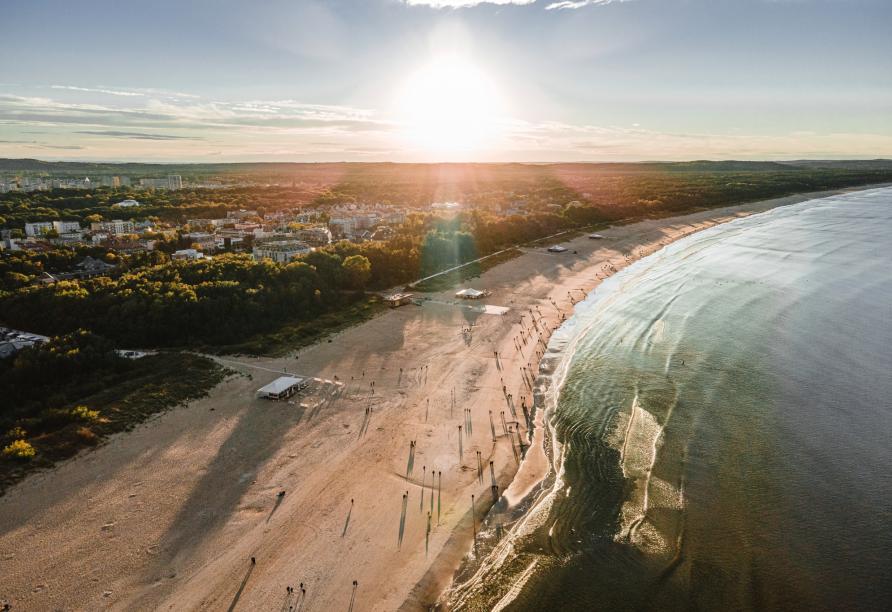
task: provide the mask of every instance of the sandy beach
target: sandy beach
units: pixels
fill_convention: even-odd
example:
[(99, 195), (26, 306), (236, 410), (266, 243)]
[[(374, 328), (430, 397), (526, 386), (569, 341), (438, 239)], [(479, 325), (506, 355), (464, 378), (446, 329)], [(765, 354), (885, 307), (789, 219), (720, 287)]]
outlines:
[[(583, 236), (564, 243), (566, 253), (549, 253), (543, 248), (524, 248), (522, 255), (491, 269), (464, 286), (492, 292), (485, 300), (456, 304), (454, 289), (430, 295), (423, 304), (400, 307), (284, 358), (223, 357), (218, 361), (235, 372), (203, 399), (168, 412), (48, 472), (33, 475), (0, 498), (0, 601), (9, 601), (13, 610), (310, 610), (427, 610), (449, 584), (458, 564), (471, 547), (473, 531), (492, 501), (493, 475), (499, 492), (516, 502), (540, 480), (548, 465), (536, 444), (519, 470), (517, 439), (529, 440), (521, 405), (530, 406), (539, 349), (572, 308), (607, 275), (683, 236), (728, 220), (826, 194), (807, 194), (625, 225), (601, 231), (602, 241)], [(315, 378), (310, 390), (287, 403), (258, 400), (253, 393), (285, 371)], [(482, 304), (509, 308), (503, 315), (482, 312)], [(502, 412), (508, 425), (521, 431), (504, 435)], [(532, 328), (530, 312), (541, 313), (541, 322)]]

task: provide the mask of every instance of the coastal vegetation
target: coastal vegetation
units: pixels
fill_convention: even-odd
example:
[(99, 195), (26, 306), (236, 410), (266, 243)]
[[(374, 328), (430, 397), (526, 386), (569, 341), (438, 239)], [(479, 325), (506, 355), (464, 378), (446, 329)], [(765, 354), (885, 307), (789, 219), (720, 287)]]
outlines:
[(97, 444), (111, 434), (129, 429), (153, 414), (203, 395), (224, 377), (224, 370), (209, 359), (187, 353), (161, 353), (136, 359), (126, 359), (117, 353), (111, 341), (84, 330), (52, 338), (49, 342), (21, 350), (13, 357), (0, 360), (0, 431), (0, 493), (30, 471), (51, 466), (56, 462)]

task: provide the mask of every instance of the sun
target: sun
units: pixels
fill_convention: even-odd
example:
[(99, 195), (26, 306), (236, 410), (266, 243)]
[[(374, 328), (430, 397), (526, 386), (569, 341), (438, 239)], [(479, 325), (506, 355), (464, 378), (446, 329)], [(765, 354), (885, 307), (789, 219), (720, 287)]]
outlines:
[(444, 155), (472, 153), (486, 146), (497, 135), (502, 104), (496, 87), (483, 71), (467, 60), (455, 57), (442, 57), (432, 61), (408, 77), (399, 93), (397, 104), (402, 131), (409, 143), (429, 154)]

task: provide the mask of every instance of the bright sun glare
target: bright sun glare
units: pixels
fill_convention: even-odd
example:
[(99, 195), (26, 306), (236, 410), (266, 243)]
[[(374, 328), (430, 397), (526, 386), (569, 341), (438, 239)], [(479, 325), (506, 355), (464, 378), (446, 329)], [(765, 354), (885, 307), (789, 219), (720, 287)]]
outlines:
[(405, 135), (411, 144), (429, 153), (441, 155), (479, 150), (494, 138), (498, 130), (498, 117), (501, 111), (501, 103), (495, 85), (481, 70), (466, 60), (452, 57), (443, 57), (432, 61), (409, 77), (399, 95), (398, 105)]

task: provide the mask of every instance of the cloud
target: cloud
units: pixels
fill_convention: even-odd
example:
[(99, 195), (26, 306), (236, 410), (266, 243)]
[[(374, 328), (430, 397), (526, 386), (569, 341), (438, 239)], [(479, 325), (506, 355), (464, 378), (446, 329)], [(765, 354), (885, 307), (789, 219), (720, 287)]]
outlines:
[(182, 140), (203, 140), (203, 138), (194, 136), (183, 136), (164, 134), (154, 134), (138, 132), (131, 132), (110, 130), (94, 131), (85, 130), (76, 132), (77, 134), (104, 136), (118, 138), (125, 138), (139, 140), (154, 140), (159, 141)]
[(77, 126), (92, 131), (104, 130), (120, 132), (145, 133), (145, 129), (184, 130), (276, 130), (280, 131), (325, 128), (329, 130), (354, 132), (379, 130), (385, 124), (370, 111), (345, 106), (308, 104), (292, 100), (261, 100), (238, 102), (168, 99), (145, 99), (126, 106), (115, 106), (57, 101), (49, 98), (0, 95), (0, 124), (9, 125), (50, 127)]
[(468, 8), (477, 6), (481, 4), (506, 5), (528, 5), (537, 1), (535, 0), (403, 0), (407, 5), (414, 6), (427, 6), (438, 9), (449, 8), (457, 9), (458, 8)]
[(552, 3), (546, 6), (546, 10), (573, 10), (592, 5), (605, 5), (617, 2), (623, 2), (627, 0), (564, 0)]
[[(538, 0), (403, 0), (404, 3), (410, 6), (426, 6), (437, 9), (445, 9), (450, 8), (454, 9), (475, 7), (484, 4), (489, 4), (502, 6), (507, 5), (529, 5), (534, 3)], [(553, 2), (545, 7), (548, 10), (576, 9), (591, 5), (605, 5), (617, 2), (623, 2), (627, 0), (561, 0), (563, 1)]]
[(51, 85), (52, 89), (94, 93), (100, 93), (110, 95), (126, 97), (141, 97), (145, 95), (144, 93), (136, 91), (116, 90), (100, 88), (91, 88), (63, 85)]
[(70, 145), (52, 144), (34, 140), (29, 141), (25, 140), (0, 140), (0, 144), (6, 144), (23, 145), (28, 148), (74, 150), (79, 150), (85, 148), (79, 145)]
[(52, 149), (71, 150), (81, 150), (85, 147), (78, 145), (57, 145), (42, 143), (36, 143), (36, 148)]

